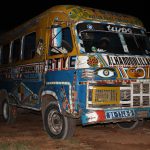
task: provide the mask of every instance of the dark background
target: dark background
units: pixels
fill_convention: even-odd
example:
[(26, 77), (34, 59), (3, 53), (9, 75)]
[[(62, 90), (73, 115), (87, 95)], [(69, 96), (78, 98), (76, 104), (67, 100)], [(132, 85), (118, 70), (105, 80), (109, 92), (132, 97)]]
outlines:
[(147, 31), (150, 31), (150, 5), (147, 0), (19, 0), (21, 1), (13, 0), (2, 0), (0, 6), (0, 34), (1, 34), (21, 24), (37, 15), (46, 10), (52, 6), (56, 5), (69, 4), (87, 6), (105, 10), (113, 11), (126, 14), (133, 15), (137, 17), (142, 20), (144, 24), (147, 29)]

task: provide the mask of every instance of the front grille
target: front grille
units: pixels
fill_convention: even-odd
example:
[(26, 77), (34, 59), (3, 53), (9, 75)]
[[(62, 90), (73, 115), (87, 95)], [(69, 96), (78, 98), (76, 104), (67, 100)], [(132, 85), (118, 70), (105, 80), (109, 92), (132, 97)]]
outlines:
[(133, 96), (133, 106), (140, 106), (140, 96)]
[(106, 105), (119, 104), (120, 96), (119, 87), (93, 87), (92, 92), (92, 103), (95, 104)]
[(128, 86), (121, 87), (117, 87), (97, 86), (87, 86), (87, 108), (91, 108), (96, 109), (100, 108), (125, 107), (146, 107), (150, 106), (150, 82), (139, 82), (137, 83), (132, 83)]
[(140, 92), (140, 84), (133, 84), (133, 94), (139, 94)]
[(148, 96), (143, 96), (143, 106), (147, 106), (150, 105), (150, 97)]
[(149, 82), (145, 83), (141, 82), (142, 83), (132, 83), (130, 87), (121, 87), (120, 92), (121, 92), (120, 95), (121, 95), (120, 98), (120, 103), (122, 107), (133, 107), (146, 106), (150, 106), (150, 84)]
[(131, 97), (131, 91), (128, 89), (122, 89), (120, 95), (122, 101), (130, 101)]
[(149, 84), (143, 84), (143, 94), (149, 94), (149, 88), (150, 90), (149, 85)]

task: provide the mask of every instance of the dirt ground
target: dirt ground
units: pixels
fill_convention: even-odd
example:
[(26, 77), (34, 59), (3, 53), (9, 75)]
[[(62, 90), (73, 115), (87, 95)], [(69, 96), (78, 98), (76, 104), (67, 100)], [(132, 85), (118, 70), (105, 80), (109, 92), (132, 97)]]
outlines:
[(0, 117), (0, 150), (150, 150), (150, 121), (148, 120), (143, 126), (138, 128), (131, 131), (127, 131), (120, 129), (116, 124), (87, 126), (86, 127), (78, 126), (77, 127), (74, 137), (68, 140), (53, 140), (48, 137), (47, 133), (43, 130), (42, 123), (41, 115), (32, 113), (23, 113), (19, 115), (16, 123), (12, 125), (8, 125), (3, 122), (2, 117)]

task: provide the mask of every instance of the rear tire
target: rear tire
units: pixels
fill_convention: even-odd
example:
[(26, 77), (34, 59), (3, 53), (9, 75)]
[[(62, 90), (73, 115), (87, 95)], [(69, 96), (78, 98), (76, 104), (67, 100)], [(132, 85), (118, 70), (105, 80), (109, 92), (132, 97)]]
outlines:
[(4, 100), (4, 101), (2, 105), (2, 114), (4, 121), (10, 124), (10, 123), (14, 123), (16, 120), (17, 112), (17, 108), (16, 107), (9, 104), (7, 100)]
[(49, 136), (54, 139), (66, 139), (72, 137), (75, 131), (76, 123), (75, 119), (63, 116), (59, 111), (59, 107), (55, 104), (51, 104), (46, 110), (44, 116), (44, 120), (45, 128)]
[(136, 128), (136, 126), (137, 128), (139, 124), (139, 120), (135, 120), (137, 121), (124, 122), (120, 122), (116, 124), (122, 129), (127, 130), (131, 130)]

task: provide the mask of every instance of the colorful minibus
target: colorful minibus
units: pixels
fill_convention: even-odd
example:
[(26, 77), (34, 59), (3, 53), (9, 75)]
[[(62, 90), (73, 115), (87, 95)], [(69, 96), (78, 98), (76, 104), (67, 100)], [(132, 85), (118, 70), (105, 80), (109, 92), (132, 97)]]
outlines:
[(102, 123), (117, 123), (120, 128), (127, 129), (133, 129), (143, 120), (150, 117), (150, 42), (142, 22), (137, 18), (130, 16), (102, 10), (78, 6), (68, 5), (59, 5), (51, 8), (43, 13), (11, 31), (0, 36), (0, 109), (4, 119), (8, 123), (13, 123), (17, 117), (17, 108), (31, 109), (29, 110), (41, 111), (44, 128), (50, 137), (57, 139), (66, 139), (71, 137), (74, 133), (77, 119), (81, 120), (82, 125)]

